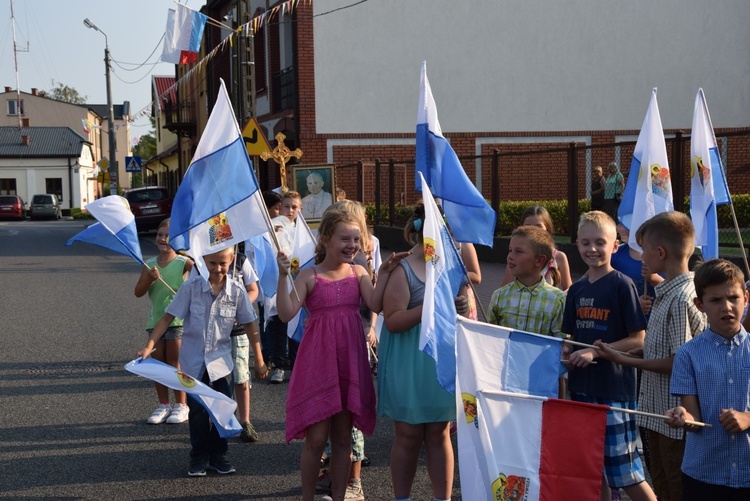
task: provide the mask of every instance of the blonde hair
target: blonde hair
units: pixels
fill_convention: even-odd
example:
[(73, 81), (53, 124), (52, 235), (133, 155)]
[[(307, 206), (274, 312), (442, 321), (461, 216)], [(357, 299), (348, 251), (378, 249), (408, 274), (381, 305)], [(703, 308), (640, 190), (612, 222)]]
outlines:
[(600, 229), (605, 232), (608, 232), (613, 238), (617, 237), (616, 225), (613, 219), (609, 215), (602, 211), (595, 210), (595, 211), (586, 212), (580, 216), (578, 227), (579, 232), (582, 227), (583, 227), (588, 225)]
[(318, 230), (319, 239), (315, 249), (315, 264), (320, 264), (325, 258), (326, 254), (326, 250), (323, 244), (323, 238), (330, 239), (334, 234), (339, 223), (356, 224), (360, 229), (360, 247), (364, 248), (365, 243), (369, 243), (369, 234), (367, 230), (364, 214), (365, 214), (364, 207), (356, 203), (349, 200), (342, 200), (334, 203), (327, 208), (324, 212)]
[(645, 239), (651, 244), (665, 248), (670, 253), (680, 260), (688, 259), (693, 254), (695, 246), (695, 231), (692, 222), (688, 216), (680, 212), (669, 211), (657, 214), (642, 224), (636, 232), (636, 241), (640, 246)]
[(289, 190), (282, 195), (281, 200), (283, 203), (283, 200), (288, 199), (296, 199), (294, 198), (301, 200), (302, 198), (299, 192), (293, 190)]
[(170, 224), (170, 218), (165, 218), (167, 219), (162, 220), (158, 226), (157, 231), (163, 227), (171, 225)]

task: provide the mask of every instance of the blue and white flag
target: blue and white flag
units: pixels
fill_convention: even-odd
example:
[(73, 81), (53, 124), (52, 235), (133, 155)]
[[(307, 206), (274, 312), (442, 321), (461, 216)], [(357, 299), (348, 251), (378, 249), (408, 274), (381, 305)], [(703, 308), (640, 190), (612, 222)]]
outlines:
[(221, 438), (228, 438), (238, 435), (243, 430), (235, 414), (237, 404), (233, 399), (212, 389), (208, 386), (176, 368), (151, 358), (142, 359), (138, 358), (126, 364), (124, 368), (129, 372), (154, 381), (172, 389), (186, 392), (192, 398), (205, 408), (212, 420)]
[(622, 221), (630, 221), (630, 237), (628, 243), (630, 247), (640, 252), (641, 248), (636, 241), (636, 234), (641, 225), (656, 214), (674, 210), (670, 173), (665, 140), (656, 97), (657, 89), (653, 88), (650, 103), (635, 147), (627, 182), (618, 211), (618, 218)]
[(703, 90), (699, 89), (695, 101), (691, 140), (691, 180), (690, 207), (691, 217), (695, 230), (695, 245), (701, 247), (704, 260), (719, 258), (719, 242), (717, 212), (717, 205), (732, 203), (708, 110)]
[(422, 191), (421, 173), (434, 196), (440, 199), (443, 209), (457, 241), (493, 246), (496, 221), (496, 214), (466, 174), (455, 152), (443, 135), (438, 119), (437, 109), (426, 73), (426, 60), (422, 65), (419, 103), (416, 134), (416, 191)]
[(428, 185), (423, 183), (423, 197), (425, 213), (425, 219), (423, 223), (423, 241), (426, 266), (425, 289), (422, 314), (419, 348), (434, 359), (436, 364), (438, 383), (452, 394), (455, 390), (456, 364), (455, 343), (457, 313), (455, 306), (455, 300), (461, 287), (462, 280), (466, 272), (457, 249), (445, 225), (441, 214), (431, 193)]
[(65, 246), (70, 246), (77, 241), (96, 245), (130, 257), (142, 264), (144, 264), (136, 227), (133, 215), (126, 198), (116, 195), (111, 195), (97, 200), (86, 205), (86, 210), (96, 218), (98, 222), (90, 226), (68, 240)]
[(198, 270), (203, 277), (209, 277), (202, 256), (217, 252), (270, 230), (271, 226), (253, 170), (223, 80), (221, 84), (217, 99), (200, 140), (195, 155), (175, 196), (170, 219), (170, 244), (176, 251), (185, 250), (195, 259)]
[[(289, 277), (290, 283), (295, 280), (301, 270), (313, 266), (314, 264), (316, 241), (310, 229), (301, 213), (299, 213), (296, 221), (294, 237), (290, 258), (291, 264)], [(300, 343), (303, 337), (305, 321), (308, 315), (307, 309), (303, 306), (297, 314), (287, 325), (287, 336)]]
[(272, 297), (276, 295), (279, 272), (275, 257), (275, 252), (267, 233), (256, 236), (245, 242), (246, 252), (249, 245), (253, 252), (253, 266), (255, 271), (259, 278), (261, 293), (266, 297)]

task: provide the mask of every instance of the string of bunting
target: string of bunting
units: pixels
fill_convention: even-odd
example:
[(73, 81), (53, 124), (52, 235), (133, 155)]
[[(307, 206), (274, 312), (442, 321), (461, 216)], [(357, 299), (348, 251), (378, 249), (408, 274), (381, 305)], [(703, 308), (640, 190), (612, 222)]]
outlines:
[[(256, 16), (230, 33), (227, 37), (198, 62), (184, 75), (178, 80), (160, 96), (142, 108), (130, 117), (130, 122), (133, 122), (141, 117), (149, 115), (152, 107), (157, 106), (160, 100), (165, 96), (177, 91), (179, 85), (190, 78), (217, 55), (220, 51), (224, 51), (228, 43), (231, 48), (234, 44), (234, 36), (247, 36), (252, 31), (253, 35), (270, 22), (277, 16), (291, 15), (301, 2), (305, 2), (310, 6), (313, 0), (288, 0)], [(227, 28), (223, 24), (222, 27)]]

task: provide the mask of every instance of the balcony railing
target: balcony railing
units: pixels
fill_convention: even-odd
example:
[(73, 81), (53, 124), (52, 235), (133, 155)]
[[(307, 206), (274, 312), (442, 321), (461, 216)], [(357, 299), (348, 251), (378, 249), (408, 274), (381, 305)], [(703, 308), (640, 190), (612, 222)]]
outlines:
[(177, 104), (167, 103), (165, 107), (165, 126), (163, 127), (180, 136), (187, 137), (194, 135), (196, 131), (195, 101), (179, 101)]

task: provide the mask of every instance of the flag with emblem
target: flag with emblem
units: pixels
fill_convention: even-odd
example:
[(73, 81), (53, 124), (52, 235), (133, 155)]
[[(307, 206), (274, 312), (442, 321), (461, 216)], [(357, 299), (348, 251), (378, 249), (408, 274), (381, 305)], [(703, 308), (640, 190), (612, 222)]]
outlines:
[(701, 247), (704, 260), (719, 258), (719, 241), (717, 211), (717, 206), (732, 203), (726, 180), (703, 90), (699, 89), (695, 100), (691, 139), (691, 180), (690, 207), (691, 217), (695, 230), (695, 245)]
[(650, 103), (636, 143), (626, 185), (618, 211), (618, 218), (625, 223), (629, 223), (630, 237), (628, 243), (630, 247), (638, 251), (642, 251), (636, 240), (636, 234), (641, 225), (656, 214), (674, 210), (670, 173), (664, 135), (657, 102), (657, 89), (653, 88)]
[(177, 251), (185, 250), (195, 259), (198, 270), (203, 277), (209, 276), (202, 256), (217, 252), (271, 230), (270, 221), (228, 96), (224, 82), (220, 80), (219, 94), (198, 145), (195, 155), (175, 196), (170, 219), (170, 245)]

